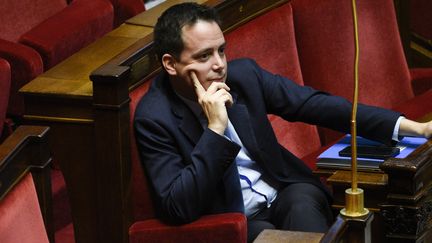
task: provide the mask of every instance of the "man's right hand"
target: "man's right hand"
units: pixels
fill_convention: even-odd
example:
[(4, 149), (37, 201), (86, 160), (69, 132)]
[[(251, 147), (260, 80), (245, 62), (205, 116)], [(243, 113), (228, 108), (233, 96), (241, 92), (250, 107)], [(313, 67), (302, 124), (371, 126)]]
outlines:
[(193, 82), (198, 100), (198, 102), (201, 106), (204, 113), (207, 118), (208, 122), (208, 128), (221, 135), (223, 135), (228, 123), (228, 116), (226, 108), (226, 105), (230, 106), (234, 103), (231, 95), (228, 91), (230, 90), (228, 86), (224, 83), (220, 82), (213, 82), (206, 91), (198, 79), (194, 71), (190, 71), (190, 77)]

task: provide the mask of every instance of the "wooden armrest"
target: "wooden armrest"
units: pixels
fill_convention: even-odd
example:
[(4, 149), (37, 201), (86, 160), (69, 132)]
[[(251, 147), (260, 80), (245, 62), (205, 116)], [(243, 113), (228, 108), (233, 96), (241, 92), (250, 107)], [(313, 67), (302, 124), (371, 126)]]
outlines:
[(15, 159), (16, 155), (26, 147), (28, 143), (34, 142), (36, 140), (40, 140), (44, 138), (49, 129), (48, 127), (34, 126), (19, 126), (0, 146), (0, 173), (2, 173), (5, 167), (9, 163)]
[(321, 243), (338, 242), (343, 236), (346, 232), (348, 228), (348, 224), (346, 220), (345, 220), (339, 215), (331, 227), (328, 231), (322, 238), (320, 242)]

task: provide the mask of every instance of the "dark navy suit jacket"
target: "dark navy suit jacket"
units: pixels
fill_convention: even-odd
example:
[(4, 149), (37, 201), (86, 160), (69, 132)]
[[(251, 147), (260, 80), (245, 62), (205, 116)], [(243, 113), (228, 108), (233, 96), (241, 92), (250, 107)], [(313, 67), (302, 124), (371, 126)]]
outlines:
[[(237, 169), (234, 160), (241, 147), (207, 128), (203, 129), (198, 120), (192, 112), (174, 92), (170, 85), (167, 74), (163, 73), (153, 83), (149, 91), (138, 104), (135, 117), (135, 129), (139, 153), (147, 175), (154, 189), (157, 208), (162, 218), (177, 223), (184, 223), (192, 221), (205, 214), (228, 212), (243, 212), (243, 203)], [(297, 182), (306, 182), (314, 184), (326, 191), (317, 178), (313, 176), (309, 168), (300, 160), (278, 143), (270, 123), (267, 118), (267, 114), (276, 114), (289, 121), (300, 121), (323, 126), (348, 133), (350, 128), (351, 104), (343, 98), (332, 96), (308, 87), (300, 86), (290, 80), (263, 70), (251, 59), (240, 59), (228, 63), (228, 74), (226, 83), (230, 87), (234, 102), (233, 106), (228, 109), (228, 115), (240, 138), (252, 157), (263, 169), (270, 180), (282, 186)], [(374, 107), (358, 105), (358, 135), (385, 143), (390, 143), (395, 123), (400, 114), (395, 112)]]

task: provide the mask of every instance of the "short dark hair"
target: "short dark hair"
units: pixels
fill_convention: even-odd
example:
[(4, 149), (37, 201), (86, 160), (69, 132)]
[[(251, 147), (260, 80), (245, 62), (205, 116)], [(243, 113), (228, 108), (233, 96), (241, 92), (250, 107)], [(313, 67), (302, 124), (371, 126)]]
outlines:
[(216, 22), (220, 27), (220, 19), (215, 9), (204, 5), (189, 2), (175, 5), (169, 8), (165, 11), (162, 14), (158, 19), (157, 23), (154, 29), (154, 47), (159, 61), (162, 61), (162, 56), (165, 54), (169, 54), (178, 60), (180, 59), (180, 55), (184, 47), (182, 36), (182, 29), (184, 26), (196, 24), (200, 19), (209, 22)]

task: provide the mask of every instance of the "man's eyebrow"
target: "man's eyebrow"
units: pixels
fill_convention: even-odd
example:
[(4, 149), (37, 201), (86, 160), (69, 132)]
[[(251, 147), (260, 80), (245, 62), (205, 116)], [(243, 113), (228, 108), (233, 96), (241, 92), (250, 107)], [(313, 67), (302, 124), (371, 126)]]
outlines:
[(220, 45), (218, 49), (222, 48), (226, 48), (227, 43), (225, 42), (221, 45)]
[(206, 48), (201, 50), (200, 50), (193, 54), (192, 56), (193, 58), (197, 58), (201, 55), (205, 53), (211, 52), (213, 49), (214, 48)]
[[(197, 58), (201, 55), (205, 53), (211, 52), (214, 49), (212, 48), (206, 48), (201, 50), (200, 50), (193, 54), (192, 55), (193, 58)], [(224, 48), (226, 47), (226, 42), (224, 42), (224, 43), (220, 45), (217, 49)]]

